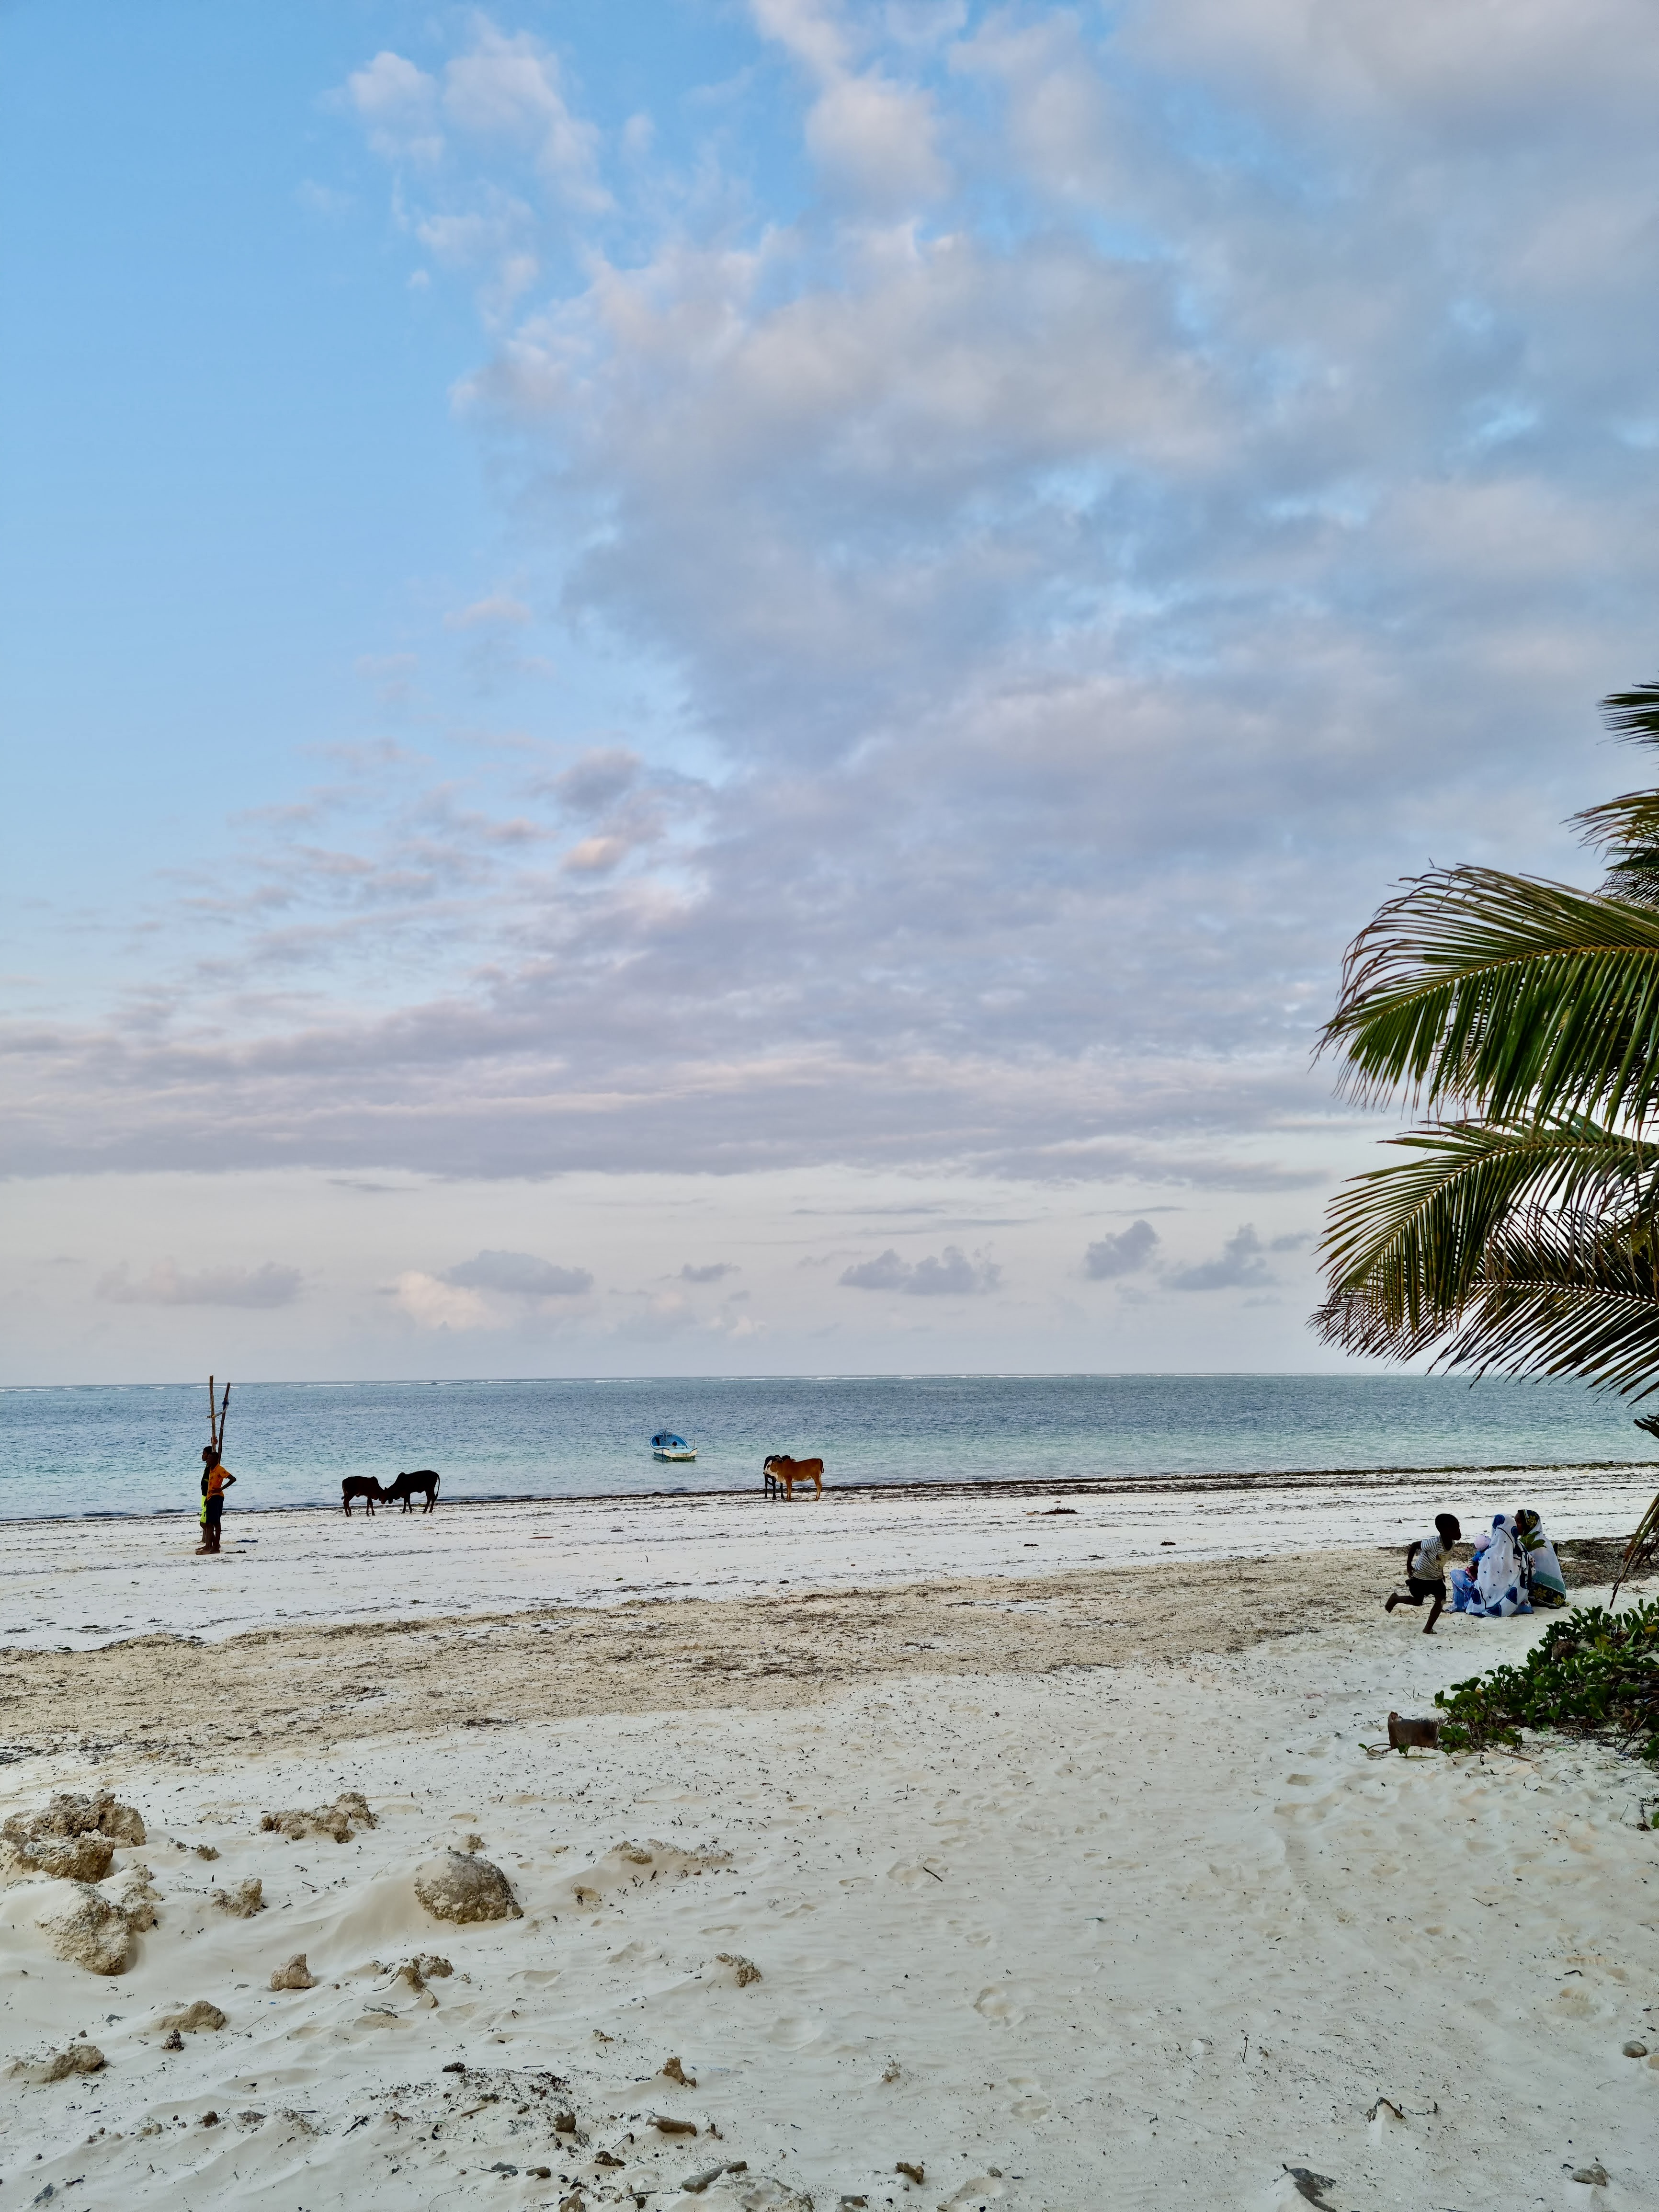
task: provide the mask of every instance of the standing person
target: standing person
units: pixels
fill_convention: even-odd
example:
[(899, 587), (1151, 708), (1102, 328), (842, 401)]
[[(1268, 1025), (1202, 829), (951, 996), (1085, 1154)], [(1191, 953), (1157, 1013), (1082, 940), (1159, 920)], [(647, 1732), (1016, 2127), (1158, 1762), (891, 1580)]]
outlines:
[(1420, 1607), (1426, 1597), (1433, 1601), (1424, 1633), (1431, 1635), (1447, 1601), (1446, 1564), (1449, 1553), (1461, 1540), (1461, 1524), (1454, 1515), (1443, 1513), (1436, 1516), (1433, 1528), (1408, 1547), (1406, 1553), (1407, 1590), (1392, 1592), (1385, 1602), (1385, 1610), (1391, 1613), (1398, 1603)]
[(216, 1446), (203, 1448), (204, 1473), (202, 1481), (201, 1524), (204, 1536), (197, 1555), (216, 1554), (220, 1552), (224, 1490), (237, 1479), (223, 1466)]

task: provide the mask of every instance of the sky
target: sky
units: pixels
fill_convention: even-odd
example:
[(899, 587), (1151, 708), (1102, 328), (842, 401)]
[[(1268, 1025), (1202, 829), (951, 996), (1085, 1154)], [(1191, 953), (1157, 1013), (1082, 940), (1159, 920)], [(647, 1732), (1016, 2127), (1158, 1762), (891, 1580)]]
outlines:
[(1646, 0), (1129, 0), (1115, 7), (927, 0), (553, 0), (481, 9), (380, 0), (12, 0), (0, 9), (3, 695), (0, 1382), (594, 1373), (1334, 1370), (1307, 1328), (1322, 1207), (1396, 1121), (1340, 1108), (1314, 1050), (1350, 939), (1402, 877), (1463, 860), (1594, 882), (1564, 817), (1639, 777), (1600, 728), (1597, 699), (1656, 674), (1659, 48)]

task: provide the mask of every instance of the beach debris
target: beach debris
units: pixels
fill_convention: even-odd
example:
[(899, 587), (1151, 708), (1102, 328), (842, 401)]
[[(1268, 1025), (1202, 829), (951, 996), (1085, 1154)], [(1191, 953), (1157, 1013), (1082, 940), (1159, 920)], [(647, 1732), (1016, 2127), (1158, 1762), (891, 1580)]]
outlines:
[(697, 2086), (695, 2078), (686, 2075), (678, 2056), (671, 2056), (659, 2070), (661, 2076), (687, 2087), (694, 2088)]
[(918, 2186), (925, 2183), (925, 2168), (921, 2161), (914, 2162), (901, 2160), (896, 2163), (895, 2172), (908, 2179)]
[(415, 1893), (421, 1905), (435, 1917), (459, 1924), (524, 1917), (505, 1875), (491, 1863), (469, 1854), (448, 1850), (421, 1865), (414, 1877)]
[(555, 2112), (552, 2124), (555, 2133), (568, 2134), (574, 2133), (577, 2126), (576, 2114), (572, 2109), (565, 2108)]
[(1440, 1723), (1436, 1717), (1405, 1717), (1391, 1711), (1388, 1717), (1387, 1726), (1390, 1747), (1404, 1755), (1411, 1747), (1436, 1749), (1439, 1744)]
[(107, 2063), (98, 2047), (83, 2039), (51, 2054), (33, 2067), (20, 2061), (9, 2069), (13, 2075), (24, 2074), (39, 2084), (52, 2084), (75, 2075), (92, 2074), (102, 2070)]
[(212, 2127), (220, 2124), (220, 2117), (216, 2111), (210, 2110), (201, 2115), (198, 2124), (203, 2127)]
[(41, 1873), (53, 1878), (90, 1883), (100, 1881), (108, 1875), (117, 1845), (142, 1845), (147, 1836), (141, 1816), (134, 1808), (119, 1803), (108, 1790), (91, 1796), (58, 1792), (40, 1812), (12, 1814), (0, 1826), (6, 1870), (15, 1874)]
[(1368, 2112), (1366, 2117), (1369, 2122), (1376, 2124), (1386, 2115), (1395, 2122), (1405, 2122), (1406, 2112), (1390, 2098), (1382, 2096), (1378, 2098)]
[(1574, 2170), (1570, 2177), (1575, 2184), (1604, 2188), (1608, 2183), (1608, 2177), (1604, 2167), (1598, 2161), (1593, 2165)]
[(352, 1839), (356, 1829), (373, 1830), (379, 1823), (361, 1792), (344, 1790), (329, 1805), (306, 1811), (299, 1809), (261, 1813), (260, 1832), (278, 1833), (289, 1841), (301, 1841), (312, 1837), (325, 1837), (340, 1844)]
[(193, 1847), (194, 1855), (208, 1862), (216, 1861), (220, 1856), (218, 1849), (213, 1845), (204, 1844)]
[(690, 1850), (651, 1838), (644, 1843), (625, 1841), (613, 1846), (592, 1864), (573, 1874), (569, 1896), (574, 1903), (589, 1909), (601, 1905), (608, 1891), (642, 1889), (650, 1885), (694, 1878), (732, 1865), (735, 1855), (715, 1843)]
[(267, 1909), (263, 1898), (263, 1882), (259, 1877), (245, 1880), (232, 1893), (216, 1889), (210, 1893), (209, 1902), (213, 1907), (236, 1917), (247, 1918)]
[(1630, 2058), (1639, 2059), (1649, 2056), (1649, 2046), (1638, 2039), (1633, 2039), (1626, 2042), (1622, 2046), (1622, 2055)]
[(717, 1954), (717, 1963), (732, 1969), (736, 1985), (740, 1988), (759, 1983), (763, 1978), (761, 1971), (754, 1962), (741, 1954), (724, 1953)]
[(482, 1834), (476, 1832), (469, 1832), (463, 1840), (462, 1850), (467, 1854), (474, 1854), (483, 1850), (485, 1840)]
[(702, 2194), (726, 2172), (726, 2165), (722, 2163), (702, 2170), (684, 2179), (679, 2185), (684, 2191), (696, 2195)]
[(886, 2062), (880, 2079), (884, 2084), (895, 2084), (902, 2079), (902, 2068), (896, 2057), (890, 2057)]
[(1331, 2212), (1331, 2208), (1325, 2205), (1324, 2192), (1335, 2185), (1334, 2179), (1316, 2173), (1310, 2168), (1285, 2164), (1283, 2169), (1291, 2178), (1297, 2193), (1305, 2200), (1322, 2208), (1322, 2212)]
[(696, 2122), (669, 2114), (654, 2114), (652, 2118), (652, 2124), (661, 2133), (672, 2136), (684, 2135), (696, 2136), (698, 2131)]
[(262, 2112), (253, 2109), (248, 2109), (238, 2113), (234, 2117), (239, 2124), (250, 2130), (262, 2125), (266, 2116)]
[(268, 1986), (273, 1991), (297, 1990), (312, 1988), (317, 1984), (318, 1978), (309, 1970), (306, 1954), (295, 1954), (282, 1966), (272, 1972)]
[(182, 2036), (176, 2029), (166, 2035), (161, 2046), (165, 2051), (180, 2051), (185, 2048)]
[(162, 2030), (173, 2033), (198, 2033), (204, 2031), (216, 2031), (225, 2027), (228, 2016), (220, 2008), (206, 1999), (199, 1999), (162, 2015), (155, 2024)]

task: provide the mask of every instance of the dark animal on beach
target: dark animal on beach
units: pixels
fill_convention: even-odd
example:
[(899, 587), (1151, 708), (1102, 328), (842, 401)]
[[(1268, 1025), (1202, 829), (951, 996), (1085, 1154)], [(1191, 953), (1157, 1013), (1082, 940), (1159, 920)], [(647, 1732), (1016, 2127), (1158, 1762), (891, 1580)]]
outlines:
[(376, 1502), (386, 1503), (392, 1494), (382, 1488), (376, 1478), (356, 1476), (344, 1479), (342, 1483), (343, 1509), (349, 1517), (353, 1498), (360, 1498), (364, 1501), (368, 1515), (373, 1517)]
[(788, 1500), (796, 1484), (812, 1484), (817, 1495), (822, 1496), (823, 1461), (820, 1458), (797, 1461), (786, 1455), (773, 1455), (765, 1461), (763, 1470), (766, 1492), (769, 1497), (781, 1493)]
[(1403, 1755), (1412, 1747), (1436, 1748), (1438, 1745), (1440, 1723), (1437, 1718), (1407, 1718), (1391, 1711), (1388, 1717), (1388, 1732), (1390, 1747)]
[(439, 1490), (440, 1476), (435, 1470), (423, 1469), (399, 1473), (394, 1483), (387, 1486), (383, 1494), (386, 1500), (399, 1499), (406, 1514), (413, 1510), (411, 1501), (414, 1492), (424, 1492), (424, 1512), (434, 1510)]

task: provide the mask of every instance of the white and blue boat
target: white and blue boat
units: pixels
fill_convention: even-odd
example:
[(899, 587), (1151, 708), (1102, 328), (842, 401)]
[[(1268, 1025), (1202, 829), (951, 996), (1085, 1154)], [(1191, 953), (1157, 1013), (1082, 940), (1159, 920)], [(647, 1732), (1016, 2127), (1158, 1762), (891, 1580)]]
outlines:
[(661, 1462), (694, 1462), (696, 1457), (696, 1447), (675, 1432), (663, 1431), (653, 1436), (651, 1442), (653, 1458)]

